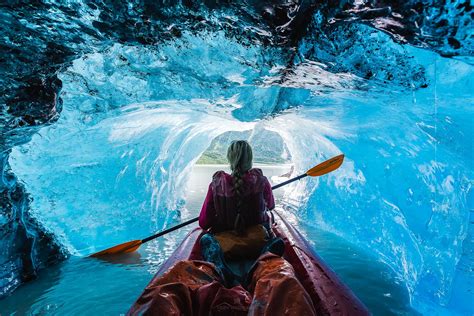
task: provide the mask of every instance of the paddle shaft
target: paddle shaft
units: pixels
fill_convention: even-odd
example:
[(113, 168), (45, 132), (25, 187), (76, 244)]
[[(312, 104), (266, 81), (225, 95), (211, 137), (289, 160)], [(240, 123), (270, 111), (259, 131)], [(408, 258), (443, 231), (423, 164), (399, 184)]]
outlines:
[(290, 183), (301, 179), (307, 176), (306, 172), (305, 174), (300, 175), (296, 177), (283, 182), (276, 185), (272, 187), (272, 190), (276, 189)]
[(142, 244), (149, 241), (159, 237), (166, 234), (174, 231), (182, 227), (186, 226), (195, 222), (198, 221), (199, 217), (197, 217), (182, 223), (153, 235), (141, 240)]
[[(165, 230), (141, 240), (142, 244), (149, 241), (159, 237), (183, 227), (193, 223), (199, 220), (199, 217), (197, 217), (187, 221)], [(272, 187), (272, 190), (276, 189), (293, 182), (301, 179), (307, 176), (307, 174), (305, 173), (281, 183), (276, 185)]]

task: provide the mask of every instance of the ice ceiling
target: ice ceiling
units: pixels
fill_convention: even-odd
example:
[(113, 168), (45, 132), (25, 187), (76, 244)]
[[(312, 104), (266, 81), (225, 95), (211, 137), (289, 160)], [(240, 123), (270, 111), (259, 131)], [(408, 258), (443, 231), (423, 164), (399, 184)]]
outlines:
[(78, 255), (157, 230), (179, 221), (188, 171), (215, 137), (229, 131), (275, 131), (283, 138), (298, 172), (343, 151), (347, 159), (340, 172), (286, 188), (284, 204), (305, 218), (376, 254), (377, 258), (392, 267), (407, 284), (415, 308), (424, 313), (441, 307), (467, 309), (473, 276), (473, 167), (473, 66), (472, 8), (468, 2), (361, 1), (319, 2), (279, 1), (181, 2), (175, 5), (157, 1), (129, 1), (127, 6), (101, 2), (71, 2), (41, 1), (26, 5), (2, 4), (1, 79), (1, 153), (0, 214), (1, 244), (0, 295), (6, 295), (41, 268), (71, 255)]

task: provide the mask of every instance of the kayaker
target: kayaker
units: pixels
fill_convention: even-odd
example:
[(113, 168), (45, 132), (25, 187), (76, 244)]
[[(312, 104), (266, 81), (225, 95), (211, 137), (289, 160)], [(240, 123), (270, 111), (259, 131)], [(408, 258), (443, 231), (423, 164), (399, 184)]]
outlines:
[[(163, 275), (153, 280), (137, 303), (137, 307), (129, 315), (304, 315), (316, 315), (311, 298), (299, 281), (291, 264), (281, 257), (284, 252), (284, 243), (282, 239), (276, 238), (269, 233), (269, 218), (265, 211), (274, 208), (274, 200), (270, 184), (260, 169), (252, 169), (252, 149), (246, 141), (233, 141), (229, 148), (227, 156), (232, 170), (232, 175), (221, 171), (214, 174), (199, 219), (200, 226), (208, 232), (200, 238), (202, 260), (180, 260)], [(248, 257), (256, 259), (245, 279), (237, 279), (227, 264), (225, 257), (237, 260)]]
[(232, 174), (220, 170), (214, 174), (199, 217), (200, 227), (210, 232), (201, 237), (201, 249), (204, 259), (213, 263), (222, 273), (229, 285), (236, 283), (235, 276), (226, 263), (225, 258), (242, 259), (246, 257), (255, 259), (263, 252), (269, 251), (281, 256), (284, 250), (284, 242), (278, 238), (272, 238), (267, 211), (272, 210), (275, 206), (271, 185), (260, 169), (252, 168), (253, 157), (252, 148), (245, 139), (231, 142), (227, 152), (227, 156)]
[[(274, 208), (275, 204), (270, 183), (260, 169), (252, 168), (252, 149), (248, 142), (241, 140), (231, 142), (228, 149), (227, 156), (232, 174), (221, 171), (215, 173), (209, 186), (208, 192), (199, 217), (199, 223), (202, 229), (209, 231), (201, 237), (200, 244), (203, 259), (214, 264), (227, 287), (231, 287), (234, 292), (243, 286), (252, 294), (252, 300), (248, 308), (248, 315), (316, 315), (315, 310), (310, 297), (296, 277), (293, 267), (283, 257), (285, 244), (281, 238), (275, 238), (270, 228), (268, 211)], [(243, 278), (237, 279), (226, 262), (226, 258), (240, 260), (247, 257), (257, 259), (248, 272)]]

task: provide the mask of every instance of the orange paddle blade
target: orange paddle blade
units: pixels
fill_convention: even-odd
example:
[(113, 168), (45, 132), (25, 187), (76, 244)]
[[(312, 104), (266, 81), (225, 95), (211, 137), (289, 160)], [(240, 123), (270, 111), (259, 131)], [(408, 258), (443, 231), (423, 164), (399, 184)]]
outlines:
[(93, 254), (88, 256), (91, 257), (98, 257), (106, 255), (111, 255), (116, 254), (127, 253), (132, 252), (138, 249), (142, 243), (142, 241), (140, 240), (133, 240), (104, 250)]
[(326, 174), (335, 170), (340, 167), (343, 162), (344, 158), (344, 154), (341, 154), (323, 162), (312, 168), (306, 172), (306, 175), (311, 176), (320, 176)]

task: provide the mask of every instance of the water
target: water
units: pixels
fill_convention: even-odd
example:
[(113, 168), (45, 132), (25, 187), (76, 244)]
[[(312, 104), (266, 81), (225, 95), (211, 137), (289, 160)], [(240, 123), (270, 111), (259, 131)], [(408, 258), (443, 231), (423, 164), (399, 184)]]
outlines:
[[(117, 315), (124, 314), (148, 283), (161, 262), (168, 256), (185, 235), (193, 226), (189, 226), (142, 247), (134, 254), (110, 262), (83, 257), (74, 256), (67, 261), (42, 271), (39, 278), (22, 286), (10, 296), (0, 300), (0, 310), (2, 315), (36, 315), (40, 314), (69, 315), (88, 314)], [(277, 189), (274, 193), (281, 212), (300, 227), (300, 231), (310, 240), (316, 250), (375, 315), (397, 315), (416, 314), (410, 307), (408, 294), (404, 285), (388, 267), (363, 251), (332, 234), (323, 231), (317, 227), (299, 220), (298, 213), (292, 213), (281, 209), (282, 191)], [(186, 189), (186, 208), (190, 211), (183, 216), (183, 220), (197, 216), (212, 175), (217, 170), (228, 170), (227, 166), (213, 165), (195, 165)], [(285, 178), (278, 177), (290, 171), (290, 165), (280, 165), (274, 166), (258, 165), (274, 185)]]

